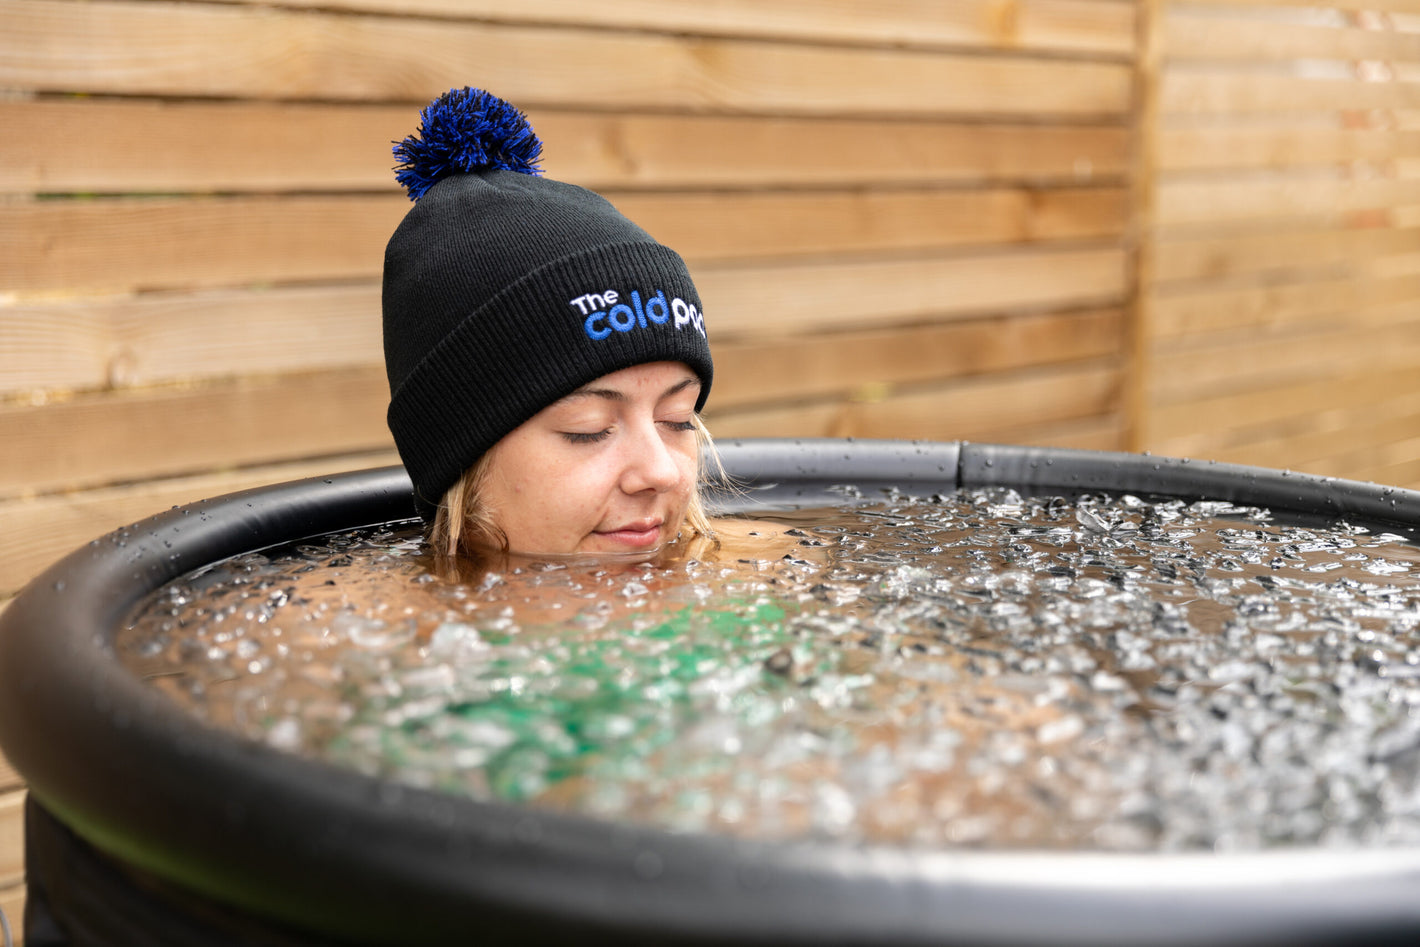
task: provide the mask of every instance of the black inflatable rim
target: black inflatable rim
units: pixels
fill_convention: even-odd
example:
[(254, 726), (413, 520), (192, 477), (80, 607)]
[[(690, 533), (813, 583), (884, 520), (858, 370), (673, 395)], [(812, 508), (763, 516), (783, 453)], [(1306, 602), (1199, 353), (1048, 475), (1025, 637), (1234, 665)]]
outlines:
[[(333, 531), (412, 519), (409, 481), (401, 468), (381, 468), (246, 491), (168, 511), (95, 541), (38, 576), (0, 616), (0, 745), (40, 802), (84, 838), (113, 856), (227, 904), (359, 943), (441, 943), (473, 932), (527, 943), (590, 936), (644, 944), (669, 940), (795, 943), (1124, 943), (1243, 942), (1420, 932), (1420, 850), (1294, 851), (1225, 855), (1119, 855), (1054, 853), (920, 852), (809, 842), (781, 844), (666, 832), (424, 792), (274, 751), (202, 726), (117, 665), (109, 645), (113, 628), (141, 597), (176, 576), (235, 554)], [(835, 483), (925, 493), (995, 483), (1038, 493), (1092, 489), (1226, 500), (1412, 529), (1420, 526), (1420, 492), (1249, 467), (1101, 452), (924, 442), (764, 439), (722, 443), (724, 466), (746, 487), (733, 506), (819, 501)]]

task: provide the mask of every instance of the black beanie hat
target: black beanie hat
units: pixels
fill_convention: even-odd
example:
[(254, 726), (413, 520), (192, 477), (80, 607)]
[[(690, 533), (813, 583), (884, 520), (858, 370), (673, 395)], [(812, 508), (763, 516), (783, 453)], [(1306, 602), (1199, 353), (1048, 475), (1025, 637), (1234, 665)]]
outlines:
[(387, 421), (414, 484), (416, 508), (427, 519), (462, 473), (496, 442), (546, 406), (602, 375), (646, 362), (675, 361), (686, 363), (702, 380), (697, 412), (708, 396), (713, 370), (699, 298), (682, 259), (619, 213), (607, 200), (585, 189), (541, 177), (535, 163), (541, 147), (523, 115), (506, 102), (478, 89), (452, 89), (423, 110), (419, 132), (395, 146), (399, 179), (416, 202), (390, 239), (383, 264), (383, 336), (391, 399)]

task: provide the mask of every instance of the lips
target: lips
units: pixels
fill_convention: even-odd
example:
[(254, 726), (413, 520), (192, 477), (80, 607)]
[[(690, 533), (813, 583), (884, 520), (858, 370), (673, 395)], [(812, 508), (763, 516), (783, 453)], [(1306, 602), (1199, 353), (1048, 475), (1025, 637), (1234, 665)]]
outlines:
[(596, 531), (597, 536), (614, 544), (628, 549), (645, 549), (655, 546), (659, 540), (663, 519), (645, 519), (622, 524), (610, 529)]

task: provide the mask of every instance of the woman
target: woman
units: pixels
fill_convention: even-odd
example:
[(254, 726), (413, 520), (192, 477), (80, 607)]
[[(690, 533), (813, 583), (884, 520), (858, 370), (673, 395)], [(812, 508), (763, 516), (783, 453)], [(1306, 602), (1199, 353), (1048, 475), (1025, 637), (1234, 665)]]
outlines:
[(423, 111), (419, 132), (396, 145), (397, 177), (415, 202), (386, 247), (383, 290), (384, 344), (391, 394), (388, 422), (437, 551), (451, 555), (493, 549), (539, 555), (630, 553), (647, 556), (710, 530), (699, 498), (700, 458), (710, 443), (697, 415), (710, 391), (713, 369), (701, 303), (683, 261), (595, 193), (539, 176), (540, 143), (519, 111), (484, 91), (466, 88), (444, 94)]

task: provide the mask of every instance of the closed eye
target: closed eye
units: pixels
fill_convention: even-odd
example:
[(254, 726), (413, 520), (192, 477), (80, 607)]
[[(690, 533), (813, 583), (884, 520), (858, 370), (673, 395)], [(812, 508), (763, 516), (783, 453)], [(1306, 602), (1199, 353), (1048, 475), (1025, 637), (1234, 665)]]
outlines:
[(667, 421), (659, 422), (669, 427), (670, 430), (677, 432), (693, 431), (695, 426), (692, 420), (686, 420), (684, 421)]
[(563, 437), (569, 442), (575, 444), (588, 444), (600, 442), (611, 435), (611, 429), (607, 428), (597, 432), (588, 433), (574, 432), (560, 432)]

